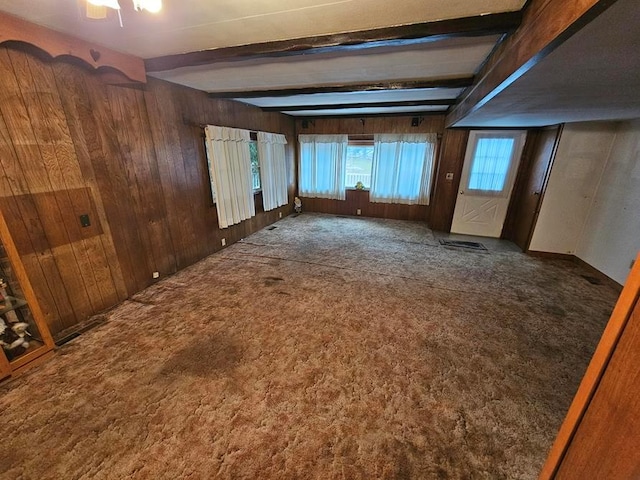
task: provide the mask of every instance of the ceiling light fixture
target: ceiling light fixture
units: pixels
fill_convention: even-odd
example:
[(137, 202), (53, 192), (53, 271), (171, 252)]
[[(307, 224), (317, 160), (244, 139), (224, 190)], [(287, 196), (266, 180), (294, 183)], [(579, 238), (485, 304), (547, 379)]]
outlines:
[[(101, 19), (106, 18), (106, 8), (110, 8), (116, 10), (119, 18), (120, 26), (123, 27), (120, 9), (119, 0), (87, 0), (87, 17), (91, 19)], [(137, 11), (146, 10), (152, 13), (158, 13), (162, 8), (162, 0), (132, 0), (134, 9)]]

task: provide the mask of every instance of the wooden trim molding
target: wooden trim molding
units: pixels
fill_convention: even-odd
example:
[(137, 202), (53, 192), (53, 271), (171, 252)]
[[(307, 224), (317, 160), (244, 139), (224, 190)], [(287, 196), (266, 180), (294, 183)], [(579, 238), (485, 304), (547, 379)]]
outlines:
[(570, 407), (539, 476), (539, 480), (547, 480), (555, 477), (572, 440), (608, 365), (630, 317), (634, 307), (640, 296), (640, 255), (639, 255), (618, 300), (598, 345)]
[[(0, 12), (0, 44), (19, 42), (35, 47), (52, 58), (71, 57), (79, 60), (88, 67), (106, 74), (113, 74), (113, 70), (119, 72), (133, 83), (146, 83), (146, 70), (142, 59), (131, 55), (120, 53), (102, 46), (85, 41), (63, 33), (57, 32), (48, 28), (28, 22), (17, 17)], [(107, 80), (116, 78), (107, 76)], [(121, 78), (117, 83), (124, 83)]]
[(616, 0), (530, 0), (526, 6), (520, 27), (496, 48), (476, 77), (475, 83), (464, 92), (459, 101), (452, 109), (447, 118), (447, 127), (454, 126), (461, 120), (484, 105), (532, 68), (564, 42), (616, 2)]
[(413, 24), (359, 31), (252, 44), (221, 48), (157, 57), (145, 60), (146, 69), (150, 72), (171, 70), (184, 67), (204, 65), (220, 62), (241, 61), (266, 57), (277, 57), (362, 50), (366, 48), (410, 45), (436, 41), (448, 38), (467, 36), (481, 36), (507, 33), (516, 29), (522, 20), (522, 11), (507, 12)]

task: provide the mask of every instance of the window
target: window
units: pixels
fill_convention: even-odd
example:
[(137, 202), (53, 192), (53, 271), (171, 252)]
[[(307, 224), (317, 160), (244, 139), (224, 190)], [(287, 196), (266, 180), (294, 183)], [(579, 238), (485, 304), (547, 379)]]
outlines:
[(431, 181), (434, 162), (434, 155), (437, 138), (435, 134), (378, 134), (375, 138), (370, 195), (370, 202), (429, 205)]
[(371, 184), (371, 173), (374, 149), (373, 140), (350, 140), (347, 148), (345, 188), (355, 188), (358, 182), (361, 182), (366, 189), (370, 188)]
[(348, 135), (299, 135), (300, 155), (299, 184), (299, 193), (300, 197), (334, 199), (345, 200), (345, 166), (347, 153)]
[(257, 141), (252, 140), (249, 144), (250, 155), (251, 163), (252, 185), (254, 192), (261, 189), (260, 172), (260, 167), (258, 149)]
[(476, 138), (467, 186), (467, 190), (497, 195), (503, 193), (512, 168), (512, 159), (516, 142), (516, 135), (509, 134), (478, 134)]

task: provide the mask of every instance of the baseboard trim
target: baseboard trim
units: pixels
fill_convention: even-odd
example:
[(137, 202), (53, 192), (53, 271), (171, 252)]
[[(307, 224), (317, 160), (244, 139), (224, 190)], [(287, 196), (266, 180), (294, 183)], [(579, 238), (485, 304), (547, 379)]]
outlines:
[(607, 285), (615, 290), (619, 293), (623, 290), (623, 285), (622, 285), (607, 275), (573, 254), (566, 254), (549, 252), (533, 251), (527, 251), (526, 254), (534, 257), (554, 259), (559, 260), (568, 260), (573, 262), (588, 270), (590, 274), (600, 280), (602, 283)]

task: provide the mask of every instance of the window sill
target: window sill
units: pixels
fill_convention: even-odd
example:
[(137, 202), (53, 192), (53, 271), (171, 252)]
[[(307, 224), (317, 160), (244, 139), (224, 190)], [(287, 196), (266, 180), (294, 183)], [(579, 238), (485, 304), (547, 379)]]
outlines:
[(348, 191), (362, 191), (369, 192), (370, 190), (369, 188), (359, 189), (358, 189), (354, 187), (346, 187), (345, 190)]

